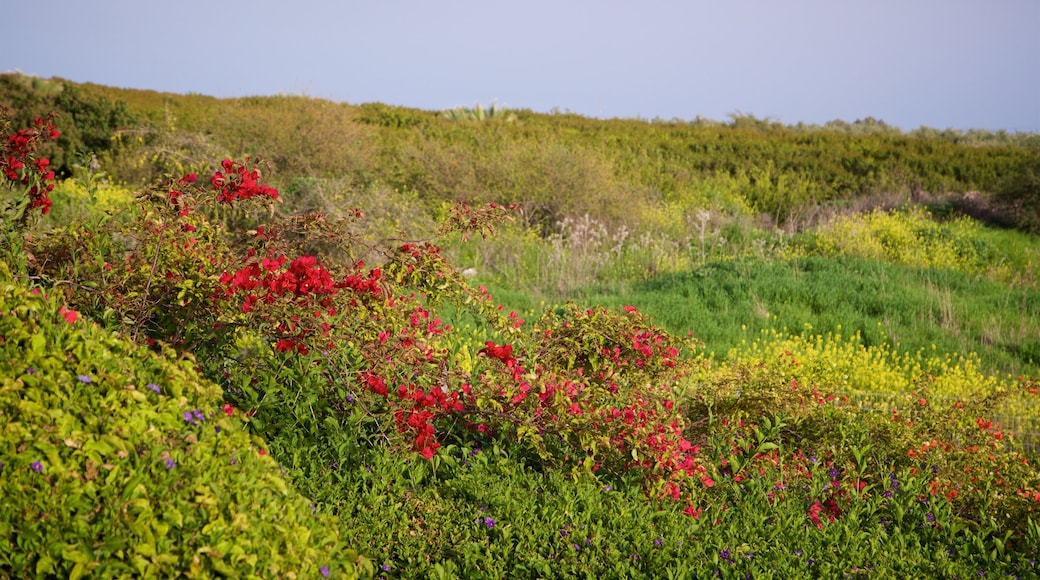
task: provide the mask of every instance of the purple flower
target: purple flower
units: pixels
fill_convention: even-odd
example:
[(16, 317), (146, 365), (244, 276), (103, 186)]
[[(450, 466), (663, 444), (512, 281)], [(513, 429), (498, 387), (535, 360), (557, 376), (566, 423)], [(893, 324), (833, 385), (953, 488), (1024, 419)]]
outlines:
[(328, 567), (326, 566), (321, 566), (319, 570), (321, 574), (324, 578), (328, 578), (330, 575), (330, 571)]
[(490, 529), (494, 527), (496, 523), (494, 519), (490, 517), (486, 517), (484, 522), (487, 528)]
[(930, 522), (934, 522), (936, 520), (935, 519), (932, 513), (927, 513), (926, 515), (926, 519)]
[(173, 459), (168, 457), (165, 461), (166, 467), (167, 470), (171, 470), (175, 465), (175, 463)]
[(796, 550), (792, 553), (794, 553), (794, 555), (799, 556), (799, 557), (803, 555), (803, 551), (801, 550)]
[(89, 376), (85, 375), (78, 375), (78, 380), (83, 383), (88, 384), (92, 383), (92, 379)]
[(384, 571), (389, 571), (393, 568), (388, 564), (384, 564), (386, 565), (382, 565), (381, 568)]
[(832, 468), (829, 472), (830, 477), (834, 478), (838, 477), (840, 472), (837, 468)]
[(37, 371), (34, 368), (30, 367), (28, 368), (27, 368), (25, 372), (28, 374), (33, 374)]
[(203, 413), (202, 413), (197, 409), (195, 409), (193, 413), (194, 418), (200, 421), (204, 421), (205, 417)]
[(31, 467), (34, 471), (40, 473), (43, 469), (43, 465), (38, 461), (31, 463)]
[(236, 460), (235, 456), (231, 456), (230, 461), (230, 465), (234, 465), (236, 464)]
[(811, 457), (810, 455), (810, 460), (813, 464), (817, 464), (819, 463), (819, 459), (814, 455), (812, 455)]
[(191, 412), (189, 411), (185, 411), (182, 415), (183, 419), (187, 422), (192, 423), (194, 423), (194, 419)]
[(720, 552), (720, 558), (725, 559), (729, 559), (730, 557), (730, 550), (726, 549)]
[(654, 540), (654, 544), (656, 547), (660, 547), (663, 543), (662, 539), (660, 538), (658, 538)]
[(220, 433), (221, 431), (221, 427), (219, 426), (215, 426), (214, 429), (215, 429), (215, 433)]
[(161, 394), (161, 389), (157, 385), (150, 383), (147, 386), (147, 388), (158, 394)]
[(579, 551), (580, 553), (581, 548), (578, 544), (574, 544), (572, 545), (575, 551)]

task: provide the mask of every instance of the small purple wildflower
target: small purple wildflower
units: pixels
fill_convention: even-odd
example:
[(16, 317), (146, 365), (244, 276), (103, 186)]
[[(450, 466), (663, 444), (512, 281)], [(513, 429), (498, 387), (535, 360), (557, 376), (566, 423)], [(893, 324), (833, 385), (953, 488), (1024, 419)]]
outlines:
[(218, 433), (218, 435), (221, 431), (221, 427), (219, 426), (215, 426), (214, 429), (215, 429), (215, 433)]
[(488, 529), (493, 529), (496, 524), (495, 520), (491, 517), (487, 517), (486, 519), (485, 517), (485, 524)]
[(92, 379), (89, 376), (85, 375), (78, 375), (78, 380), (84, 384), (88, 384), (92, 383)]
[(205, 415), (202, 413), (197, 409), (195, 409), (193, 413), (193, 415), (196, 420), (203, 421), (205, 420)]
[(345, 400), (349, 403), (353, 403), (355, 401), (354, 397), (348, 395)]
[(165, 461), (166, 467), (167, 470), (171, 470), (175, 465), (175, 463), (173, 459), (168, 457)]
[(30, 367), (28, 368), (27, 368), (25, 372), (28, 374), (33, 374), (37, 371), (34, 368)]
[(720, 558), (725, 559), (729, 559), (731, 554), (729, 549), (726, 549), (720, 552)]
[(575, 544), (572, 545), (575, 551), (581, 552), (581, 546), (575, 543)]
[(185, 411), (182, 415), (183, 419), (187, 422), (192, 423), (194, 423), (194, 419), (191, 412), (189, 411)]
[(326, 566), (321, 566), (319, 570), (319, 571), (324, 578), (328, 578), (330, 575), (330, 571), (328, 567)]
[(35, 472), (40, 473), (43, 469), (43, 465), (38, 461), (31, 463), (31, 467)]
[(834, 478), (838, 477), (840, 473), (838, 469), (836, 468), (832, 468), (829, 472), (830, 477)]
[(392, 568), (389, 564), (385, 564), (381, 566), (381, 570), (387, 572), (392, 570)]
[(819, 459), (814, 455), (811, 455), (810, 457), (810, 461), (814, 464), (818, 464), (819, 463)]
[(161, 394), (161, 389), (157, 385), (150, 383), (146, 387), (151, 390), (157, 394)]
[(927, 521), (930, 522), (935, 522), (935, 518), (932, 513), (927, 513), (926, 516)]
[(661, 538), (658, 538), (654, 540), (654, 544), (657, 548), (658, 547), (662, 546), (663, 542)]
[(794, 551), (794, 555), (799, 556), (799, 557), (803, 555), (803, 551), (799, 549)]
[(230, 465), (235, 465), (236, 463), (236, 458), (235, 456), (231, 456), (230, 461)]

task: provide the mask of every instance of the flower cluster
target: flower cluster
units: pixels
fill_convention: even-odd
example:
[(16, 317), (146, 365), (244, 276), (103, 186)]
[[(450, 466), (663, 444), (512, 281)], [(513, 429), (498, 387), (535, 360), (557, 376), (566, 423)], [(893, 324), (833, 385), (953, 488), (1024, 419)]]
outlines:
[[(341, 289), (349, 288), (359, 292), (380, 293), (379, 283), (381, 271), (375, 268), (365, 277), (350, 275), (340, 282), (335, 282), (331, 274), (314, 256), (306, 255), (290, 260), (284, 255), (274, 255), (258, 260), (254, 252), (250, 251), (245, 265), (234, 273), (224, 272), (219, 279), (224, 288), (224, 297), (229, 298), (237, 294), (245, 295), (240, 309), (246, 314), (252, 313), (260, 306), (270, 306), (281, 300), (312, 313), (314, 319), (320, 320), (320, 332), (326, 336), (333, 326), (325, 318), (335, 316), (337, 312), (333, 298)], [(270, 315), (265, 314), (260, 317), (276, 324), (278, 332), (283, 335), (277, 342), (276, 349), (283, 351), (295, 351), (305, 355), (309, 350), (303, 339), (314, 332), (305, 328), (299, 316), (291, 316), (286, 320), (273, 321)]]
[(434, 421), (439, 417), (447, 414), (463, 412), (464, 407), (458, 392), (447, 393), (437, 385), (428, 390), (412, 385), (401, 385), (392, 392), (381, 378), (373, 374), (365, 374), (360, 377), (364, 388), (386, 399), (394, 397), (393, 405), (396, 409), (393, 414), (398, 432), (404, 434), (412, 434), (412, 449), (419, 452), (425, 459), (430, 459), (440, 447), (440, 443), (436, 440)]
[(52, 203), (48, 195), (54, 188), (55, 173), (50, 167), (50, 161), (46, 158), (34, 156), (42, 141), (48, 139), (55, 140), (61, 134), (52, 123), (50, 117), (42, 118), (37, 117), (34, 121), (33, 127), (20, 129), (13, 133), (8, 134), (0, 149), (0, 172), (6, 180), (28, 187), (29, 208), (40, 208), (41, 215), (49, 213)]
[(241, 163), (228, 159), (224, 159), (221, 164), (222, 170), (216, 171), (210, 179), (213, 190), (217, 193), (217, 201), (223, 203), (230, 203), (236, 200), (248, 199), (259, 196), (265, 196), (273, 200), (278, 200), (279, 194), (277, 190), (264, 184), (259, 183), (261, 173), (255, 164), (249, 166), (249, 158), (246, 158), (245, 162)]

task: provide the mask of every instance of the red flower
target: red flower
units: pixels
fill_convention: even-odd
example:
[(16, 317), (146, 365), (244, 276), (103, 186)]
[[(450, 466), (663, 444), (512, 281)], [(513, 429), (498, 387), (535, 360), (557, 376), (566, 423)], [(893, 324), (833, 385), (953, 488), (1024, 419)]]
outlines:
[(230, 404), (226, 404), (223, 406), (223, 410), (229, 418), (230, 417), (232, 416), (234, 411), (234, 407)]
[(59, 315), (63, 316), (66, 321), (71, 324), (76, 322), (78, 318), (79, 314), (77, 311), (69, 309), (63, 305), (59, 310)]

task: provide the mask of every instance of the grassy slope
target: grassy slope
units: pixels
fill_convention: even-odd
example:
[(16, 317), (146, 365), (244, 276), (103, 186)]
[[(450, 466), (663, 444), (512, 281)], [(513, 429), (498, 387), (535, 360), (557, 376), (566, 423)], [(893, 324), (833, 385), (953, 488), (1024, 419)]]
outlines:
[[(924, 270), (863, 259), (810, 257), (801, 259), (730, 261), (710, 263), (686, 273), (662, 274), (649, 281), (631, 284), (629, 292), (621, 294), (588, 288), (578, 302), (615, 307), (632, 304), (650, 315), (663, 327), (681, 334), (690, 331), (705, 343), (705, 351), (723, 356), (742, 340), (757, 336), (761, 329), (787, 329), (795, 333), (810, 327), (814, 334), (840, 329), (846, 335), (859, 331), (866, 345), (892, 344), (896, 350), (913, 352), (933, 347), (940, 352), (978, 353), (985, 367), (997, 372), (1036, 375), (1040, 370), (1040, 293), (1033, 289), (1014, 289), (997, 282), (948, 270)], [(533, 301), (511, 290), (492, 288), (493, 294), (510, 308), (522, 311), (537, 307)]]

